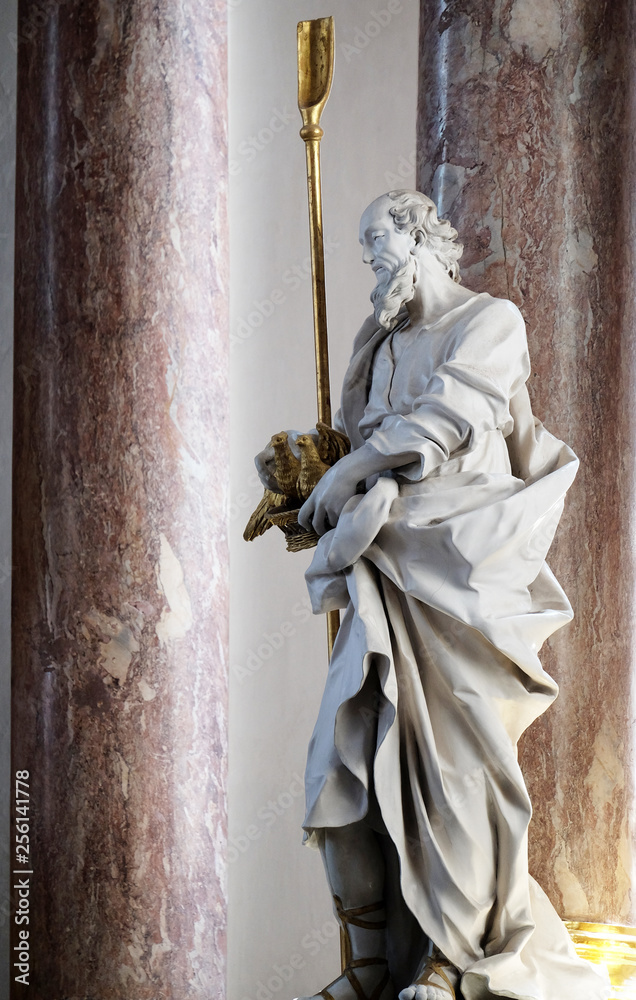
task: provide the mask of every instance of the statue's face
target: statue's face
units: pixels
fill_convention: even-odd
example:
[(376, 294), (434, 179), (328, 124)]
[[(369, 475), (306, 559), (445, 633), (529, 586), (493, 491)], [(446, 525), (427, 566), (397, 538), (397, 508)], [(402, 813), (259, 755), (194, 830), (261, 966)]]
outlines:
[(363, 261), (371, 265), (376, 277), (376, 285), (371, 294), (377, 322), (389, 331), (395, 325), (400, 308), (413, 298), (417, 272), (416, 257), (412, 252), (416, 245), (415, 239), (407, 232), (398, 230), (390, 213), (391, 201), (385, 196), (381, 196), (366, 209), (362, 217), (360, 228), (360, 242), (363, 248)]
[(369, 264), (376, 275), (376, 280), (381, 281), (386, 278), (385, 272), (394, 273), (398, 267), (402, 267), (416, 245), (414, 238), (408, 232), (398, 230), (390, 213), (391, 201), (383, 195), (371, 204), (364, 212), (361, 220), (359, 240), (363, 248), (363, 261)]

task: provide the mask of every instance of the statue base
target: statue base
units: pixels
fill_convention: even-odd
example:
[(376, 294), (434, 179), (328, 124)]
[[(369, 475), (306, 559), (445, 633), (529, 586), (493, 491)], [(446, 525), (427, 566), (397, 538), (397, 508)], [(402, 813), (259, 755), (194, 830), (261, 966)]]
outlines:
[(613, 987), (610, 1000), (636, 1000), (636, 928), (632, 927), (583, 922), (564, 921), (578, 955), (586, 959), (595, 965), (606, 969)]

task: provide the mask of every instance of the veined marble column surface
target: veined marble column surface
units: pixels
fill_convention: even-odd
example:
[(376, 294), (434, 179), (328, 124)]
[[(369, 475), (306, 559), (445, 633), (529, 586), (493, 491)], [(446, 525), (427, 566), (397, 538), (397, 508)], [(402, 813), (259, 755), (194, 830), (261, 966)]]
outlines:
[(629, 0), (602, 5), (592, 0), (427, 0), (421, 4), (420, 89), (418, 132), (419, 186), (437, 200), (441, 215), (451, 217), (465, 246), (462, 273), (468, 287), (513, 299), (526, 319), (533, 370), (530, 389), (536, 416), (577, 451), (582, 465), (549, 559), (575, 607), (575, 623), (560, 632), (542, 654), (544, 665), (562, 685), (559, 700), (524, 738), (520, 754), (535, 808), (530, 845), (531, 869), (564, 918), (636, 924), (636, 902), (633, 896), (636, 713), (634, 707), (634, 516), (635, 502), (634, 211), (635, 171), (633, 114), (635, 11)]
[[(13, 769), (28, 772), (30, 841), (29, 870), (29, 997), (147, 1000), (225, 996), (225, 786), (227, 587), (226, 502), (228, 393), (226, 150), (226, 6), (223, 0), (117, 0), (102, 3), (22, 1), (19, 13), (13, 599)], [(27, 994), (14, 983), (16, 998)]]

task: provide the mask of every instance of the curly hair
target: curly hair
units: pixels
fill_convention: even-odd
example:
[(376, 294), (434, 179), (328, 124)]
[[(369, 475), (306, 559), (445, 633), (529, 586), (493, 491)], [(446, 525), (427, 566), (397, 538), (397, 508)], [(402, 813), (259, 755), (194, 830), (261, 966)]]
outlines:
[(417, 240), (417, 234), (421, 234), (420, 240), (428, 251), (439, 261), (453, 280), (457, 282), (461, 282), (458, 261), (463, 252), (463, 245), (456, 242), (458, 234), (448, 221), (438, 218), (436, 206), (432, 200), (420, 192), (409, 190), (396, 190), (386, 193), (392, 205), (388, 212), (393, 218), (398, 231), (409, 231)]

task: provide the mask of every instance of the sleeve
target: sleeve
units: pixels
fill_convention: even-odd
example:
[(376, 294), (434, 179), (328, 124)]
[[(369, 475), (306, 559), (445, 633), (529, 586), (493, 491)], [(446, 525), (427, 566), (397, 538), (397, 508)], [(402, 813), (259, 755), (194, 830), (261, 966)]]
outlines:
[(333, 428), (341, 433), (346, 434), (346, 430), (342, 414), (342, 410), (340, 407), (336, 412), (333, 419)]
[[(496, 299), (460, 328), (452, 339), (446, 360), (437, 369), (413, 404), (410, 413), (388, 415), (366, 442), (382, 456), (395, 456), (400, 475), (412, 481), (418, 481), (460, 451), (468, 450), (480, 435), (498, 428), (506, 435), (513, 427), (508, 405), (511, 398), (527, 380), (530, 370), (524, 322), (518, 309), (509, 301)], [(406, 464), (414, 453), (419, 458)], [(405, 462), (399, 462), (400, 456), (405, 456)]]

